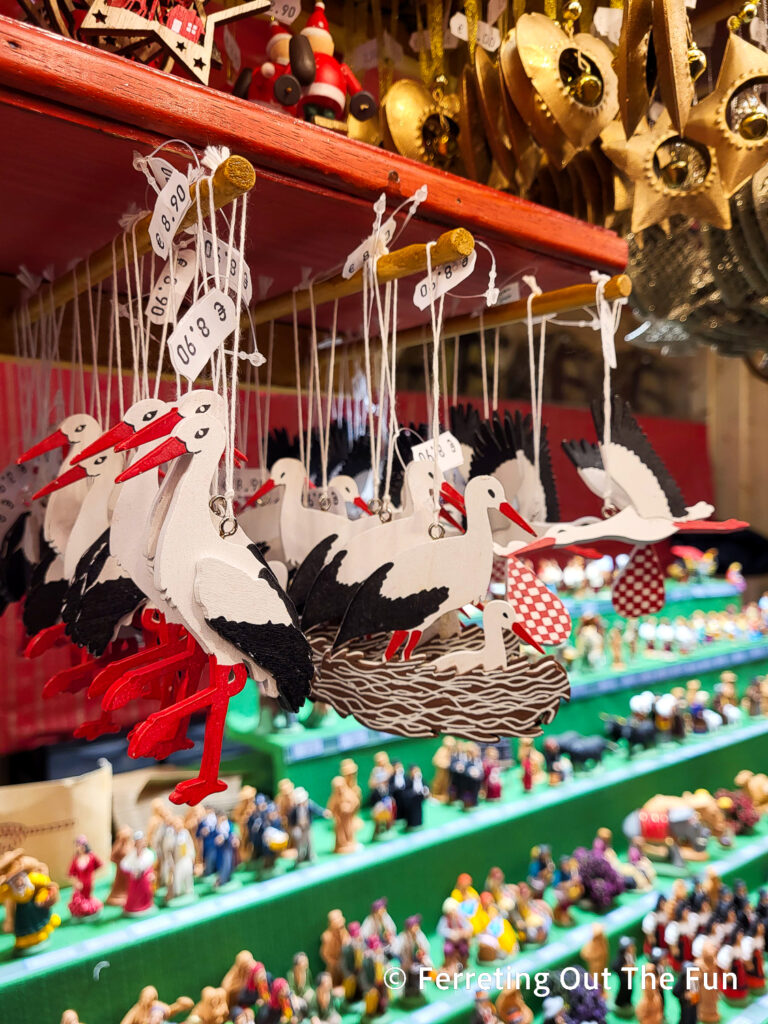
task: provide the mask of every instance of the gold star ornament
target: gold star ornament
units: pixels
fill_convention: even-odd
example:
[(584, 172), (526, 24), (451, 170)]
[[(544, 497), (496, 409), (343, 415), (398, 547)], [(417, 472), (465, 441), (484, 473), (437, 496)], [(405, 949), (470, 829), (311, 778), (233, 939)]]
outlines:
[(713, 148), (716, 154), (725, 193), (729, 197), (739, 190), (768, 160), (768, 54), (731, 32), (728, 39), (715, 90), (692, 109), (685, 132), (691, 139)]
[(722, 187), (716, 152), (712, 147), (679, 133), (673, 126), (668, 111), (664, 112), (652, 129), (640, 130), (628, 142), (603, 138), (603, 151), (634, 184), (631, 230), (636, 233), (673, 215), (682, 215), (727, 230), (731, 225), (729, 201)]

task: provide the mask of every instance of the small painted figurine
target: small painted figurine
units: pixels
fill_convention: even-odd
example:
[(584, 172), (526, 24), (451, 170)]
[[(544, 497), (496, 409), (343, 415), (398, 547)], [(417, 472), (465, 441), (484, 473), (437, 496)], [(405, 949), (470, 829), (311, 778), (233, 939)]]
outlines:
[(470, 1018), (470, 1024), (496, 1024), (496, 1017), (489, 993), (483, 989), (476, 990), (474, 1006)]
[(312, 999), (309, 1004), (308, 1013), (311, 1024), (341, 1024), (341, 1016), (339, 1012), (333, 990), (333, 981), (329, 972), (321, 972), (317, 977)]
[(372, 805), (377, 797), (380, 790), (389, 788), (389, 783), (394, 770), (387, 751), (379, 751), (374, 754), (374, 761), (372, 769), (369, 776), (368, 783), (370, 794), (369, 803)]
[(197, 826), (197, 838), (202, 841), (203, 876), (213, 875), (216, 869), (217, 853), (216, 837), (217, 821), (217, 816), (215, 811), (207, 809), (205, 815)]
[[(662, 992), (658, 983), (658, 978), (654, 969), (651, 965), (644, 965), (640, 973), (640, 983), (641, 993), (635, 1009), (635, 1015), (639, 1024), (663, 1024), (664, 1018), (664, 1008)], [(685, 1024), (690, 1024), (689, 1019), (685, 1020)], [(681, 1022), (685, 1019), (681, 1016)]]
[(371, 774), (369, 782), (373, 783), (369, 791), (369, 800), (373, 825), (372, 839), (376, 839), (389, 832), (394, 823), (397, 812), (395, 798), (390, 790), (390, 774), (382, 768), (375, 767)]
[(293, 805), (288, 815), (288, 826), (293, 846), (297, 850), (296, 863), (311, 862), (314, 858), (314, 850), (311, 827), (313, 820), (321, 818), (331, 818), (331, 812), (310, 799), (307, 790), (303, 787), (297, 787), (293, 792)]
[(394, 801), (397, 816), (401, 818), (404, 814), (403, 807), (403, 798), (408, 785), (408, 781), (402, 761), (396, 760), (392, 766), (392, 771), (388, 783), (388, 791)]
[(405, 920), (404, 929), (397, 938), (396, 953), (402, 969), (405, 973), (405, 982), (401, 996), (408, 1001), (423, 1001), (423, 971), (432, 968), (429, 943), (421, 927), (422, 915), (413, 915)]
[(182, 818), (176, 817), (171, 819), (169, 826), (166, 830), (165, 837), (166, 855), (168, 859), (169, 871), (166, 893), (166, 903), (177, 898), (189, 896), (194, 892), (194, 876), (195, 854), (194, 842)]
[(199, 1024), (225, 1024), (229, 1019), (229, 1012), (226, 1000), (226, 995), (223, 989), (210, 986), (206, 986), (202, 989), (200, 1001), (193, 1008), (189, 1018)]
[(633, 974), (631, 969), (635, 967), (636, 961), (635, 944), (633, 939), (629, 936), (622, 936), (619, 941), (618, 953), (611, 966), (612, 971), (618, 975), (619, 985), (615, 996), (614, 1009), (615, 1014), (622, 1017), (630, 1017), (634, 1015), (633, 1000)]
[(607, 969), (609, 961), (609, 947), (604, 927), (601, 923), (595, 922), (592, 928), (592, 936), (583, 946), (579, 955), (584, 962), (587, 970), (594, 980), (595, 985), (602, 985), (603, 972)]
[(501, 773), (499, 762), (499, 754), (498, 749), (494, 746), (487, 746), (485, 753), (485, 757), (483, 762), (484, 782), (485, 799), (489, 801), (496, 801), (500, 799), (502, 794)]
[(698, 970), (694, 978), (698, 978), (698, 990), (699, 994), (698, 1011), (698, 1021), (704, 1024), (717, 1024), (721, 1019), (719, 1008), (719, 972), (716, 960), (717, 949), (715, 943), (707, 939), (702, 945), (699, 955), (695, 962), (695, 966)]
[(351, 785), (341, 776), (335, 776), (331, 782), (332, 791), (327, 807), (334, 821), (336, 839), (334, 851), (341, 854), (354, 852), (360, 847), (355, 837), (362, 823), (358, 815), (360, 807), (360, 797), (356, 791), (358, 787)]
[(157, 989), (153, 986), (147, 986), (141, 990), (137, 1003), (125, 1014), (120, 1024), (161, 1024), (177, 1014), (191, 1010), (194, 1004), (191, 998), (182, 996), (170, 1005), (160, 1000)]
[(110, 860), (115, 866), (115, 873), (109, 895), (106, 900), (106, 904), (112, 906), (124, 906), (127, 895), (129, 879), (127, 873), (122, 870), (121, 865), (122, 861), (131, 850), (133, 842), (133, 831), (128, 825), (117, 830), (110, 855)]
[(416, 765), (411, 765), (408, 770), (405, 787), (401, 795), (400, 808), (399, 814), (405, 822), (405, 829), (408, 831), (419, 828), (423, 825), (423, 807), (425, 800), (431, 795), (428, 787), (424, 784), (421, 769)]
[(239, 855), (241, 862), (247, 863), (252, 859), (253, 853), (248, 826), (249, 820), (255, 809), (256, 788), (248, 785), (242, 787), (238, 795), (238, 801), (231, 813), (231, 819), (237, 825), (240, 838), (240, 846)]
[(248, 950), (242, 950), (237, 955), (233, 964), (223, 978), (220, 987), (225, 990), (228, 1005), (232, 1008), (245, 1002), (245, 993), (254, 968), (256, 964), (253, 954)]
[(47, 940), (62, 920), (52, 909), (59, 897), (58, 887), (47, 874), (42, 872), (39, 863), (36, 868), (28, 867), (22, 849), (16, 849), (0, 856), (0, 900), (12, 900), (15, 909), (14, 924), (15, 944), (14, 949), (17, 954), (24, 954), (34, 950)]
[(306, 1015), (314, 994), (312, 987), (308, 955), (303, 952), (298, 952), (293, 956), (292, 965), (286, 977), (291, 991), (298, 1016), (303, 1019)]
[(371, 904), (370, 912), (362, 922), (361, 931), (362, 938), (367, 941), (369, 937), (375, 935), (380, 939), (384, 951), (387, 956), (392, 955), (397, 937), (397, 931), (395, 923), (387, 909), (387, 899), (383, 897), (377, 899)]
[(366, 937), (361, 974), (361, 985), (364, 995), (364, 1014), (366, 1018), (383, 1015), (388, 1008), (389, 992), (385, 978), (385, 971), (388, 964), (388, 955), (380, 938), (375, 933)]
[(578, 862), (575, 857), (565, 855), (560, 858), (552, 879), (557, 902), (553, 910), (553, 918), (556, 924), (562, 927), (570, 927), (575, 923), (569, 909), (576, 904), (584, 895), (584, 888), (579, 873)]
[(79, 836), (75, 841), (75, 854), (68, 871), (68, 876), (73, 879), (73, 894), (68, 906), (69, 911), (73, 918), (84, 918), (93, 917), (101, 911), (103, 903), (93, 896), (93, 877), (95, 872), (104, 865), (102, 861), (92, 852), (85, 836)]
[(502, 1024), (533, 1024), (533, 1012), (527, 1005), (520, 990), (514, 980), (510, 979), (503, 990), (499, 994), (495, 1003), (496, 1016)]
[(320, 956), (331, 976), (334, 986), (339, 986), (343, 984), (344, 977), (342, 959), (342, 950), (349, 937), (344, 916), (338, 908), (328, 912), (328, 925), (321, 938)]
[(356, 1002), (360, 997), (360, 984), (362, 965), (365, 946), (365, 942), (361, 934), (361, 927), (359, 922), (353, 920), (347, 927), (348, 934), (347, 939), (343, 945), (342, 950), (343, 986), (345, 998), (348, 1003)]
[(528, 883), (536, 895), (542, 895), (547, 888), (552, 882), (555, 871), (555, 866), (549, 844), (542, 844), (531, 849), (531, 858), (528, 871)]
[(144, 832), (136, 831), (133, 837), (133, 848), (123, 859), (120, 868), (129, 875), (128, 889), (123, 912), (129, 916), (144, 914), (154, 907), (153, 899), (155, 876), (154, 868), (155, 862), (155, 854), (148, 846)]
[(478, 962), (487, 963), (504, 959), (516, 951), (517, 941), (515, 933), (510, 923), (502, 914), (496, 905), (490, 892), (484, 891), (480, 897), (480, 912), (474, 929), (476, 933)]
[(151, 816), (145, 832), (148, 845), (156, 854), (155, 870), (158, 887), (167, 887), (169, 865), (167, 865), (164, 850), (164, 838), (172, 817), (171, 811), (163, 799), (154, 799), (151, 805)]
[(458, 742), (451, 736), (445, 736), (441, 745), (433, 756), (432, 761), (435, 772), (430, 789), (434, 799), (441, 803), (448, 803), (450, 799), (450, 765)]
[(239, 843), (239, 837), (236, 829), (226, 813), (222, 812), (217, 817), (215, 837), (216, 853), (216, 876), (215, 887), (221, 887), (228, 884), (231, 879), (236, 860)]
[(349, 789), (353, 791), (362, 806), (362, 791), (358, 782), (358, 766), (352, 758), (345, 758), (340, 763), (339, 774), (344, 780)]
[(459, 972), (467, 964), (469, 953), (469, 943), (473, 935), (473, 928), (461, 911), (459, 902), (452, 897), (447, 897), (442, 906), (442, 915), (438, 923), (437, 930), (438, 935), (443, 939), (443, 956), (444, 960), (441, 972), (451, 976)]

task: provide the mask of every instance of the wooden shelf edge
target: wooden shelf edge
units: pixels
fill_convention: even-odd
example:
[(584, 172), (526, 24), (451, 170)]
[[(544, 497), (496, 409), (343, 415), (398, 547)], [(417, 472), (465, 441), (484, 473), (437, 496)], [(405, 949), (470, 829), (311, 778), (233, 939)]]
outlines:
[(164, 73), (0, 15), (0, 84), (25, 96), (42, 98), (81, 112), (92, 126), (94, 115), (114, 123), (132, 126), (170, 138), (182, 138), (194, 145), (223, 144), (259, 165), (305, 181), (314, 181), (344, 193), (371, 199), (384, 190), (392, 197), (406, 197), (426, 183), (429, 195), (420, 208), (420, 217), (449, 226), (461, 225), (486, 240), (510, 244), (581, 266), (616, 272), (626, 268), (627, 243), (610, 231), (380, 149), (371, 147), (273, 110)]

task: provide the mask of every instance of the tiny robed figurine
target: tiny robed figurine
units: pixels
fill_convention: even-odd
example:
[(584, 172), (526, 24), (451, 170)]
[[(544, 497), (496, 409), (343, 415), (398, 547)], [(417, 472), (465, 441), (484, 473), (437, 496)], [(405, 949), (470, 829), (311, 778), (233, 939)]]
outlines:
[(93, 894), (93, 877), (96, 871), (103, 866), (101, 860), (92, 852), (85, 836), (79, 836), (75, 841), (75, 853), (68, 872), (69, 877), (73, 879), (73, 892), (68, 908), (73, 918), (83, 919), (96, 916), (101, 910), (103, 905)]

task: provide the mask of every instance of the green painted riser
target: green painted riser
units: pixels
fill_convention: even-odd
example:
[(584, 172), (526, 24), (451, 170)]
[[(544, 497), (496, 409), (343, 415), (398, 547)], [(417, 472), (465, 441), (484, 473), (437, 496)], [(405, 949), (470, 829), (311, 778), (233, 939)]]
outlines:
[[(86, 946), (48, 953), (0, 968), (0, 1021), (28, 1021), (29, 1000), (59, 1010), (73, 1004), (89, 1024), (106, 1024), (119, 1018), (146, 980), (161, 977), (164, 993), (198, 992), (202, 984), (220, 979), (240, 948), (253, 948), (276, 970), (286, 970), (293, 952), (305, 946), (317, 967), (317, 943), (307, 938), (321, 935), (328, 909), (340, 905), (349, 919), (362, 917), (376, 894), (387, 894), (396, 921), (418, 910), (428, 923), (437, 919), (442, 901), (461, 871), (470, 871), (481, 884), (489, 867), (498, 862), (512, 879), (525, 876), (531, 846), (549, 840), (557, 853), (590, 841), (598, 826), (609, 825), (619, 839), (623, 817), (655, 792), (679, 792), (687, 786), (715, 787), (729, 783), (740, 767), (764, 768), (768, 722), (762, 720), (732, 733), (627, 766), (621, 764), (559, 789), (541, 788), (524, 800), (501, 806), (486, 806), (470, 815), (453, 815), (445, 827), (398, 838), (343, 858), (335, 857), (307, 869), (205, 900), (189, 908), (165, 913), (103, 936), (95, 926), (84, 933)], [(110, 962), (101, 976), (108, 986), (93, 981), (93, 967), (102, 959)], [(35, 1024), (58, 1024), (52, 1014), (35, 1018)], [(58, 968), (53, 961), (65, 958)]]
[[(667, 602), (659, 616), (674, 619), (680, 616), (688, 617), (698, 610), (708, 611), (722, 611), (731, 606), (742, 607), (742, 596), (728, 584), (721, 580), (710, 583), (692, 586), (666, 583)], [(563, 599), (575, 622), (589, 609), (598, 613), (608, 627), (617, 623), (622, 626), (626, 621), (624, 617), (615, 612), (610, 602), (610, 594), (607, 592), (596, 600), (587, 599)], [(693, 590), (694, 596), (689, 596)], [(699, 596), (695, 596), (697, 590)]]

